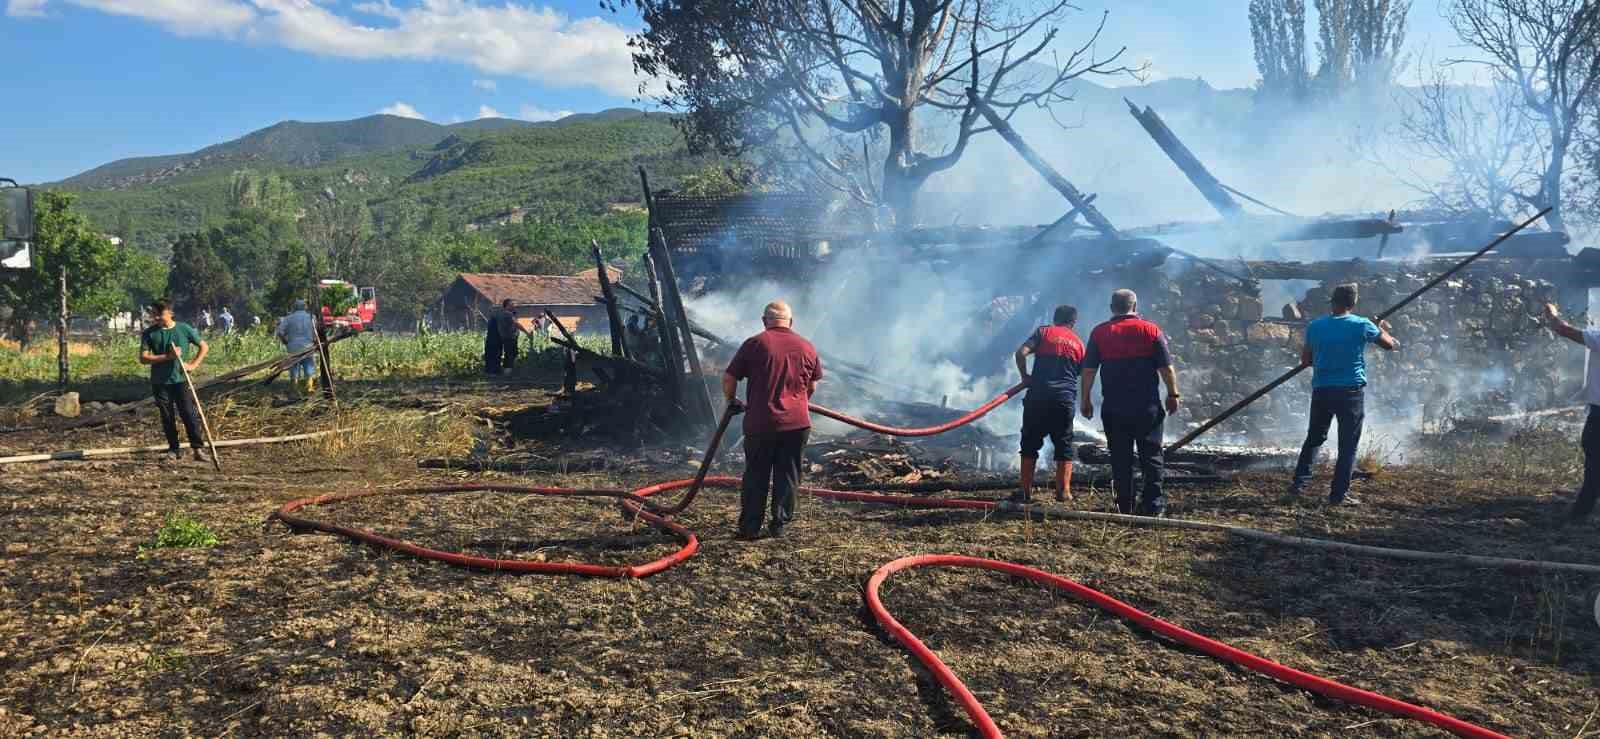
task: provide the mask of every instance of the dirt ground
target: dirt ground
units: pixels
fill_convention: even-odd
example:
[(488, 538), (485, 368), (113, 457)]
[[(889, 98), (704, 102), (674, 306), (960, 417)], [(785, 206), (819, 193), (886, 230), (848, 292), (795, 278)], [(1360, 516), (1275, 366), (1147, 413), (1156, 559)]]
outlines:
[[(1585, 612), (1584, 595), (1600, 581), (1368, 559), (1241, 542), (1216, 535), (964, 512), (927, 512), (801, 499), (798, 519), (782, 540), (733, 542), (734, 494), (714, 490), (681, 519), (701, 536), (703, 551), (683, 565), (642, 581), (486, 574), (386, 553), (323, 534), (295, 535), (267, 518), (284, 501), (314, 494), (428, 481), (473, 479), (606, 487), (688, 476), (687, 453), (602, 474), (519, 476), (418, 471), (411, 453), (381, 446), (338, 450), (307, 444), (225, 451), (226, 472), (144, 458), (0, 466), (0, 736), (561, 736), (919, 737), (973, 732), (959, 706), (865, 614), (861, 589), (870, 572), (894, 558), (915, 553), (958, 553), (1017, 561), (1066, 575), (1178, 624), (1297, 668), (1431, 707), (1514, 736), (1570, 737), (1600, 734), (1600, 629)], [(985, 572), (914, 571), (895, 576), (883, 589), (890, 610), (953, 666), (1010, 736), (1433, 736), (1435, 729), (1314, 696), (1173, 645), (1058, 594)], [(1360, 543), (1600, 564), (1600, 526), (1548, 528), (1576, 474), (1577, 449), (1567, 439), (1541, 463), (1514, 440), (1476, 446), (1475, 464), (1389, 466), (1356, 489), (1366, 505), (1340, 510), (1280, 502), (1282, 474), (1249, 474), (1228, 485), (1173, 490), (1172, 515)], [(665, 535), (627, 528), (612, 506), (510, 494), (395, 497), (309, 509), (311, 514), (448, 549), (552, 560), (639, 562), (677, 548)], [(157, 441), (148, 427), (0, 437), (0, 448), (17, 451)], [(166, 517), (182, 511), (212, 527), (221, 543), (209, 549), (148, 549)], [(452, 388), (452, 399), (480, 405), (543, 404), (542, 389)], [(1107, 491), (1082, 489), (1076, 507), (1104, 510)]]

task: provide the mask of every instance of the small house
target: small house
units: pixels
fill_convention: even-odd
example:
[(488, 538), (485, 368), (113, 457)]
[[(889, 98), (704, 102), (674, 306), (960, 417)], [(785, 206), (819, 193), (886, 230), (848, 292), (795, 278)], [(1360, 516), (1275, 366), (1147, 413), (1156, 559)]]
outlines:
[(434, 306), (434, 326), (444, 330), (482, 330), (488, 317), (506, 298), (513, 301), (517, 318), (524, 328), (531, 330), (535, 320), (549, 309), (570, 332), (605, 332), (607, 328), (606, 310), (593, 299), (601, 293), (598, 278), (592, 269), (588, 275), (534, 275), (491, 273), (463, 273), (449, 286)]

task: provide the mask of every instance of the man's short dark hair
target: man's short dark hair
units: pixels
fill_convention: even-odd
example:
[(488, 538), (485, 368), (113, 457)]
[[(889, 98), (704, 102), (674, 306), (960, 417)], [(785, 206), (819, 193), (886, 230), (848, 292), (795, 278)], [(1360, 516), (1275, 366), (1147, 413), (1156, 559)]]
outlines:
[(149, 314), (158, 316), (166, 312), (171, 309), (171, 303), (166, 299), (159, 299), (152, 302), (147, 309)]
[(1054, 325), (1069, 326), (1075, 324), (1078, 315), (1078, 311), (1074, 306), (1068, 305), (1061, 305), (1054, 308), (1053, 319)]
[(1358, 286), (1354, 283), (1347, 283), (1335, 286), (1331, 295), (1331, 301), (1334, 307), (1344, 309), (1353, 309), (1358, 301)]

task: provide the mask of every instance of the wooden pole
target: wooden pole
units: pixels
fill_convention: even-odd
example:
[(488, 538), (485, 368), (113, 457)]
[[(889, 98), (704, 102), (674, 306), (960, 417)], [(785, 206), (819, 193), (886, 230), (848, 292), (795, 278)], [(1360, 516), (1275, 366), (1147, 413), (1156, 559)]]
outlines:
[(668, 312), (672, 315), (674, 327), (681, 337), (684, 354), (688, 361), (692, 380), (698, 391), (691, 390), (700, 416), (699, 420), (705, 425), (715, 424), (716, 414), (689, 323), (686, 310), (664, 233), (658, 228), (654, 230), (654, 243), (662, 271), (660, 275), (667, 303)]
[(1147, 106), (1143, 111), (1124, 97), (1130, 113), (1134, 117), (1169, 158), (1191, 182), (1208, 202), (1227, 220), (1243, 215), (1243, 209), (1229, 194), (1203, 164), (1178, 138), (1151, 107)]
[(184, 358), (180, 355), (176, 361), (183, 375), (185, 384), (195, 405), (196, 411), (200, 418), (206, 443), (210, 450), (214, 468), (217, 472), (221, 472), (220, 458), (216, 450), (213, 435), (193, 381), (184, 362)]
[[(1489, 252), (1510, 237), (1545, 216), (1552, 209), (1546, 208), (1493, 240), (1475, 253), (1462, 260), (1378, 315), (1375, 320), (1382, 321), (1401, 310), (1422, 295)], [(1182, 448), (1204, 433), (1240, 411), (1306, 369), (1307, 365), (1298, 365), (1212, 418), (1167, 448), (1169, 454)]]
[(57, 325), (58, 337), (58, 388), (64, 392), (68, 385), (70, 374), (70, 359), (68, 335), (69, 324), (68, 305), (68, 282), (66, 265), (62, 263), (58, 283), (58, 296), (59, 300)]
[(314, 263), (310, 251), (306, 251), (307, 276), (309, 281), (310, 297), (314, 299), (313, 313), (313, 341), (319, 357), (318, 368), (325, 398), (337, 408), (337, 399), (334, 387), (331, 366), (331, 355), (328, 348), (322, 314), (323, 305), (320, 286), (315, 275)]
[[(164, 444), (151, 446), (83, 449), (0, 457), (0, 465), (37, 462), (75, 460), (109, 456), (166, 451), (170, 448)], [(355, 430), (351, 427), (332, 430), (276, 437), (264, 437), (223, 441), (212, 443), (214, 457), (216, 447), (228, 447), (280, 443), (314, 439)]]
[[(684, 360), (678, 346), (676, 332), (672, 331), (665, 311), (661, 310), (657, 326), (669, 396), (680, 406)], [(650, 292), (657, 307), (662, 304), (657, 272), (653, 256), (648, 251), (644, 257), (645, 265)]]
[(597, 269), (599, 283), (609, 319), (612, 344), (612, 351), (615, 356), (626, 358), (630, 356), (625, 339), (625, 330), (618, 308), (617, 299), (607, 272), (608, 268), (604, 260), (602, 252), (596, 240), (591, 240), (592, 253)]
[(1101, 212), (1092, 204), (1091, 199), (1080, 191), (1050, 165), (1018, 135), (1008, 122), (983, 101), (976, 89), (969, 89), (968, 94), (976, 109), (1005, 141), (1013, 147), (1025, 161), (1056, 189), (1078, 210), (1082, 212), (1086, 221), (1108, 238), (1120, 238), (1119, 232)]

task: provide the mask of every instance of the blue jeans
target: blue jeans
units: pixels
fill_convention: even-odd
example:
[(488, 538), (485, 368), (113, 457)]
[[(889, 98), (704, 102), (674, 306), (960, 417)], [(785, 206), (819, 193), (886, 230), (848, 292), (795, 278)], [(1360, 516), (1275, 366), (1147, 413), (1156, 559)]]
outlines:
[[(317, 374), (315, 356), (314, 352), (289, 367), (289, 373), (290, 380), (294, 381), (314, 378)], [(295, 352), (302, 350), (289, 350)]]
[(1293, 481), (1293, 491), (1304, 492), (1310, 482), (1312, 465), (1318, 450), (1326, 440), (1333, 420), (1338, 419), (1338, 454), (1329, 499), (1333, 503), (1342, 502), (1348, 491), (1361, 435), (1364, 418), (1364, 391), (1362, 387), (1326, 387), (1313, 389), (1308, 433), (1300, 454)]

